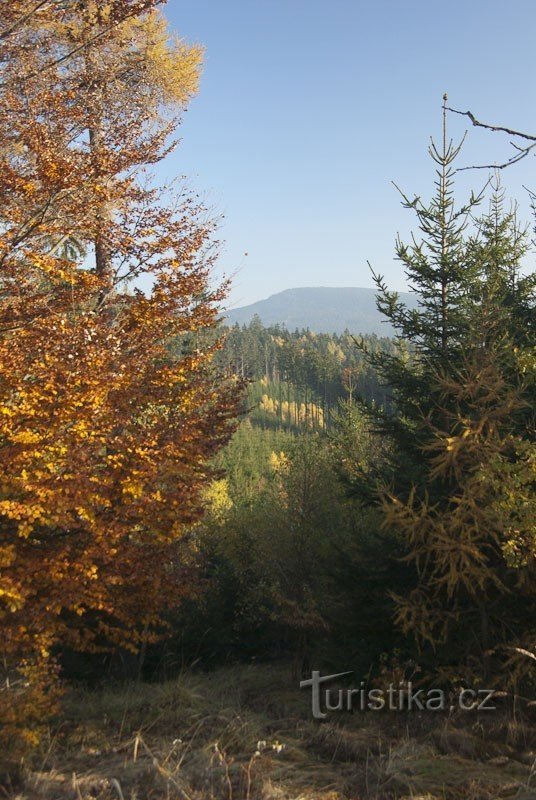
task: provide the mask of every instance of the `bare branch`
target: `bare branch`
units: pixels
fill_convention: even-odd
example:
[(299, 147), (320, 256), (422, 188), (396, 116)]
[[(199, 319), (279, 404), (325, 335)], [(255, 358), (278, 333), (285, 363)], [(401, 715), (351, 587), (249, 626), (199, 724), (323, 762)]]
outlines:
[(447, 107), (447, 111), (460, 115), (468, 117), (474, 126), (478, 127), (482, 127), (495, 132), (503, 132), (513, 136), (517, 136), (530, 141), (536, 142), (536, 135), (527, 134), (507, 127), (493, 125), (479, 121), (472, 113), (471, 111), (462, 111)]
[(474, 165), (458, 168), (456, 172), (479, 169), (492, 170), (502, 170), (524, 159), (536, 146), (536, 142), (526, 148), (515, 148), (522, 150), (522, 151), (505, 162), (501, 163), (497, 163), (480, 165)]
[(504, 126), (495, 125), (479, 121), (471, 111), (462, 111), (447, 106), (447, 110), (452, 113), (467, 117), (475, 127), (480, 127), (493, 132), (505, 133), (520, 138), (533, 143), (524, 147), (518, 145), (514, 142), (510, 142), (511, 146), (518, 152), (509, 159), (503, 163), (499, 163), (480, 165), (475, 165), (458, 168), (457, 172), (476, 169), (497, 170), (502, 170), (524, 159), (536, 146), (536, 135), (529, 134)]

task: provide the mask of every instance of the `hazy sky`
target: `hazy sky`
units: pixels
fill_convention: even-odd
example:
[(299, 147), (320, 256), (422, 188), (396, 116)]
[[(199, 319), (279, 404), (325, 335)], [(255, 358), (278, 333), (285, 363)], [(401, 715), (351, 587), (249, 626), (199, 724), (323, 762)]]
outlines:
[[(428, 197), (433, 189), (433, 165), (426, 152), (430, 135), (439, 135), (441, 96), (447, 90), (451, 105), (472, 111), (481, 119), (536, 133), (535, 77), (533, 52), (536, 23), (535, 0), (451, 0), (447, 3), (430, 0), (218, 0), (169, 0), (165, 12), (180, 35), (207, 48), (201, 91), (184, 119), (181, 147), (165, 162), (166, 175), (186, 174), (217, 214), (225, 214), (220, 233), (224, 243), (221, 268), (235, 275), (230, 304), (239, 306), (294, 286), (372, 286), (366, 260), (385, 275), (391, 288), (405, 288), (403, 270), (393, 257), (393, 245), (397, 230), (406, 235), (414, 226), (410, 212), (402, 210), (393, 180), (409, 193)], [(462, 163), (495, 161), (510, 156), (508, 138), (471, 128)], [(536, 164), (531, 157), (503, 174), (507, 191), (529, 208), (523, 184), (536, 188)], [(459, 183), (461, 200), (469, 183), (477, 187), (486, 180), (485, 172), (465, 173)], [(451, 133), (458, 138), (469, 125), (464, 118), (451, 118)]]

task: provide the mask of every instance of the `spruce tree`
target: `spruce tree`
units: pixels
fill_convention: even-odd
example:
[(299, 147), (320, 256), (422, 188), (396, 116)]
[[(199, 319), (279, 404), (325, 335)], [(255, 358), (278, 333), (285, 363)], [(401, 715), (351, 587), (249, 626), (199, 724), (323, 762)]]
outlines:
[(414, 567), (413, 584), (396, 597), (398, 623), (422, 645), (445, 646), (444, 658), (454, 664), (476, 658), (482, 673), (488, 674), (490, 659), (533, 639), (530, 620), (534, 610), (535, 517), (534, 478), (534, 383), (533, 374), (534, 278), (521, 275), (520, 263), (527, 250), (527, 237), (517, 224), (515, 211), (504, 213), (499, 187), (492, 194), (489, 212), (478, 219), (472, 214), (483, 196), (471, 196), (467, 204), (457, 210), (453, 197), (454, 161), (460, 150), (446, 138), (444, 103), (442, 149), (432, 144), (430, 152), (437, 165), (436, 193), (430, 205), (404, 197), (405, 205), (415, 211), (424, 240), (407, 246), (397, 241), (397, 252), (412, 288), (420, 294), (420, 308), (408, 311), (377, 275), (379, 306), (397, 330), (400, 342), (409, 343), (410, 358), (402, 349), (400, 355), (368, 354), (369, 360), (391, 388), (395, 411), (391, 414), (368, 407), (367, 412), (382, 433), (389, 435), (393, 448), (382, 475), (366, 475), (361, 482), (382, 509), (384, 526), (403, 541), (406, 562)]
[[(422, 452), (427, 436), (417, 425), (424, 414), (436, 412), (432, 376), (439, 370), (451, 368), (460, 361), (468, 328), (473, 291), (481, 266), (475, 255), (468, 229), (472, 216), (484, 195), (472, 193), (465, 204), (457, 207), (454, 200), (455, 163), (464, 142), (456, 145), (447, 138), (445, 96), (443, 106), (443, 126), (441, 147), (431, 142), (429, 153), (436, 166), (435, 194), (427, 205), (418, 197), (411, 199), (402, 192), (403, 206), (415, 213), (421, 240), (414, 235), (409, 245), (397, 237), (396, 256), (403, 266), (410, 289), (419, 295), (419, 306), (412, 310), (399, 300), (397, 293), (389, 291), (382, 276), (373, 272), (378, 291), (377, 302), (379, 309), (394, 328), (399, 345), (397, 353), (371, 352), (363, 344), (367, 359), (389, 391), (390, 406), (396, 409), (395, 413), (365, 403), (366, 409), (378, 432), (390, 436), (394, 446), (389, 470), (409, 492), (413, 484), (421, 481)], [(366, 490), (366, 482), (359, 487), (360, 492)]]

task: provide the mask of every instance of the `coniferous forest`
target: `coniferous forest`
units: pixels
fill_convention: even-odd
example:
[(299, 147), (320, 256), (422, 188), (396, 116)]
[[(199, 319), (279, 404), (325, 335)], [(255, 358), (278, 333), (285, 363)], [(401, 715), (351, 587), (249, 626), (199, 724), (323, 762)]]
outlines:
[[(0, 673), (0, 795), (15, 800), (172, 800), (529, 800), (536, 797), (536, 347), (535, 274), (536, 204), (525, 220), (504, 186), (502, 169), (523, 169), (536, 188), (530, 157), (536, 134), (485, 123), (441, 101), (441, 134), (423, 154), (432, 176), (426, 195), (400, 194), (413, 233), (394, 239), (394, 255), (417, 304), (406, 305), (381, 272), (372, 272), (379, 309), (394, 335), (382, 338), (360, 329), (337, 334), (265, 324), (257, 315), (248, 325), (227, 324), (225, 310), (231, 284), (214, 278), (218, 257), (217, 224), (208, 205), (182, 181), (163, 184), (152, 173), (180, 142), (182, 119), (199, 86), (204, 50), (179, 38), (156, 0), (0, 0)], [(514, 138), (515, 156), (474, 176), (474, 193), (458, 186), (465, 146), (450, 137), (450, 122), (462, 116), (476, 129)]]

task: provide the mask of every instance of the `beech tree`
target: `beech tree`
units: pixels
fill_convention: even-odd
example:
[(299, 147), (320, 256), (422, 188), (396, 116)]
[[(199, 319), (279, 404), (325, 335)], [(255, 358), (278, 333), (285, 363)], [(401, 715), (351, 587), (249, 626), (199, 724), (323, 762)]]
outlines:
[[(29, 734), (47, 706), (54, 673), (54, 653), (59, 645), (82, 650), (120, 646), (135, 648), (158, 627), (160, 612), (189, 588), (180, 541), (202, 514), (202, 494), (214, 474), (209, 461), (231, 435), (240, 397), (239, 384), (218, 374), (211, 362), (220, 340), (213, 333), (226, 287), (212, 287), (211, 271), (216, 254), (213, 223), (195, 197), (183, 190), (152, 188), (143, 170), (166, 156), (184, 109), (197, 88), (202, 52), (170, 38), (163, 16), (148, 3), (116, 2), (38, 3), (30, 14), (23, 4), (11, 4), (1, 41), (0, 176), (0, 458), (2, 477), (0, 492), (0, 643), (5, 671), (0, 714), (9, 743), (17, 731)], [(128, 282), (143, 277), (150, 287), (145, 293)]]

